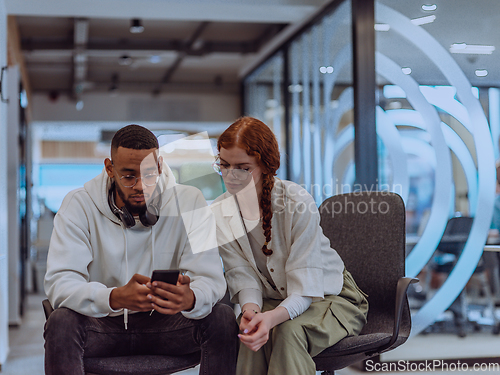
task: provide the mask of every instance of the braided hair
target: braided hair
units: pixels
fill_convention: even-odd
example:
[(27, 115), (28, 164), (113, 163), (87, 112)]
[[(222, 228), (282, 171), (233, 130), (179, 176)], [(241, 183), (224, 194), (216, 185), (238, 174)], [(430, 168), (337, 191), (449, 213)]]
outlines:
[(241, 117), (236, 121), (219, 137), (217, 145), (219, 153), (221, 148), (230, 149), (236, 146), (246, 151), (248, 155), (256, 157), (258, 163), (262, 170), (262, 192), (259, 201), (259, 205), (263, 215), (263, 228), (266, 241), (262, 248), (263, 253), (267, 256), (271, 255), (273, 251), (267, 247), (271, 239), (271, 220), (273, 215), (271, 201), (271, 192), (274, 186), (274, 177), (280, 165), (280, 158), (279, 147), (275, 136), (269, 127), (259, 120), (251, 117)]

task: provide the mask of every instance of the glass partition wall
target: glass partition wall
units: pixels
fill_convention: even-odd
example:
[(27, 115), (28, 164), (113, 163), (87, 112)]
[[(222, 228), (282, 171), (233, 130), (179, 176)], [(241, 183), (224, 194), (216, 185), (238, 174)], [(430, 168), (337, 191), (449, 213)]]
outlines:
[[(384, 146), (385, 157), (380, 159), (384, 178), (399, 189), (407, 208), (407, 235), (411, 239), (406, 264), (407, 275), (429, 280), (437, 275), (444, 280), (432, 287), (430, 282), (421, 282), (422, 303), (414, 318), (413, 336), (442, 316), (452, 303), (466, 305), (467, 296), (462, 292), (481, 259), (491, 222), (495, 189), (494, 154), (491, 129), (481, 101), (488, 102), (488, 91), (479, 86), (485, 84), (478, 75), (478, 68), (488, 60), (473, 53), (474, 59), (464, 59), (467, 46), (463, 39), (468, 34), (450, 33), (448, 45), (443, 45), (441, 33), (451, 27), (453, 20), (445, 4), (438, 2), (432, 6), (415, 3), (381, 0), (376, 2), (375, 26), (378, 31), (376, 35), (376, 63), (377, 83), (380, 88), (377, 112), (377, 132)], [(450, 219), (458, 216), (474, 218), (465, 243), (456, 255), (443, 250), (442, 238)], [(467, 4), (471, 15), (478, 10), (479, 4)], [(468, 310), (462, 320), (467, 324)], [(482, 59), (480, 64), (471, 63)], [(498, 108), (498, 102), (491, 107)]]
[(273, 129), (280, 142), (282, 157), (282, 165), (279, 171), (279, 177), (291, 179), (305, 187), (314, 197), (318, 204), (328, 197), (342, 189), (349, 191), (354, 180), (353, 147), (351, 143), (353, 134), (352, 113), (353, 103), (352, 72), (351, 11), (349, 1), (344, 1), (301, 32), (274, 55), (244, 79), (245, 114), (259, 118)]
[(286, 178), (286, 158), (285, 154), (286, 146), (285, 115), (283, 94), (284, 76), (284, 52), (278, 51), (277, 53), (260, 66), (249, 76), (244, 81), (245, 114), (259, 119), (268, 125), (273, 131), (278, 141), (281, 154), (281, 166), (278, 172), (278, 177), (282, 178)]
[[(407, 276), (418, 276), (422, 282), (409, 292), (413, 319), (412, 337), (447, 316), (444, 311), (458, 303), (465, 315), (463, 321), (492, 326), (498, 322), (494, 307), (500, 300), (500, 283), (496, 269), (497, 279), (489, 279), (490, 295), (480, 312), (474, 311), (464, 288), (474, 272), (481, 269), (483, 248), (487, 241), (492, 241), (490, 228), (495, 198), (495, 160), (499, 158), (500, 114), (500, 69), (494, 69), (492, 63), (495, 51), (493, 34), (459, 21), (466, 17), (497, 25), (493, 15), (500, 14), (500, 2), (480, 1), (475, 3), (460, 1), (451, 3), (440, 0), (429, 3), (411, 1), (377, 0), (375, 4), (375, 23), (376, 121), (379, 189), (399, 193), (406, 204), (407, 222), (407, 249), (406, 268)], [(352, 12), (351, 1), (333, 1), (327, 9), (284, 43), (243, 81), (244, 113), (261, 119), (272, 128), (280, 141), (282, 160), (279, 177), (290, 179), (304, 186), (314, 197), (318, 205), (328, 196), (355, 190), (353, 63)], [(462, 248), (449, 265), (448, 271), (435, 286), (435, 273), (443, 259), (439, 246), (449, 220), (458, 216), (472, 217), (472, 224)], [(484, 46), (475, 46), (482, 38)], [(470, 40), (473, 29), (476, 40)]]

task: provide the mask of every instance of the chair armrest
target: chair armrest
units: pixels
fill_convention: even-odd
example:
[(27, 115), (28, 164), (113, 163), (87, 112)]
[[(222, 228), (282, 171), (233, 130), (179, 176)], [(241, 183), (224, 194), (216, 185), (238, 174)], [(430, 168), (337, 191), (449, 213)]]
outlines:
[(369, 356), (380, 353), (385, 350), (391, 347), (396, 341), (398, 337), (403, 310), (406, 299), (406, 295), (409, 285), (413, 283), (417, 283), (420, 279), (407, 277), (403, 277), (398, 280), (396, 293), (396, 297), (395, 312), (393, 334), (389, 342), (373, 351), (366, 353)]
[(50, 315), (54, 310), (48, 299), (46, 299), (42, 301), (42, 304), (45, 315), (46, 320), (48, 319)]

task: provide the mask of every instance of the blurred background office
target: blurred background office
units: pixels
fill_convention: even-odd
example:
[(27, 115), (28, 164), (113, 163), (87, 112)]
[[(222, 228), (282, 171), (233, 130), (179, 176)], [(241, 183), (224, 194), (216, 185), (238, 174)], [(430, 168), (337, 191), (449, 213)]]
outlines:
[[(208, 203), (224, 191), (220, 178), (211, 170), (216, 139), (226, 127), (242, 114), (260, 118), (273, 129), (281, 145), (282, 165), (277, 176), (303, 184), (319, 204), (330, 195), (353, 191), (375, 189), (394, 191), (402, 196), (406, 206), (407, 274), (422, 281), (409, 291), (414, 325), (410, 341), (385, 359), (476, 359), (496, 363), (500, 354), (498, 341), (500, 293), (498, 257), (499, 230), (492, 223), (495, 194), (495, 162), (499, 157), (500, 111), (500, 3), (495, 0), (421, 0), (182, 0), (98, 0), (0, 0), (0, 65), (2, 69), (0, 113), (0, 366), (4, 373), (18, 357), (19, 333), (28, 326), (40, 334), (44, 319), (30, 326), (38, 313), (52, 221), (66, 193), (82, 185), (101, 171), (115, 130), (132, 122), (148, 127), (159, 137), (163, 153), (179, 182), (200, 187)], [(38, 368), (43, 349), (41, 336), (35, 339), (33, 368)]]

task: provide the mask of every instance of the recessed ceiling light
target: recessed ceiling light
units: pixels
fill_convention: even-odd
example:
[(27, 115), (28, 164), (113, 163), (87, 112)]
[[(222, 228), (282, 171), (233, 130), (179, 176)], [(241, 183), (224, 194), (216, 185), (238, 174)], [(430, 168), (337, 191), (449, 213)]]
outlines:
[(390, 25), (388, 24), (375, 24), (374, 27), (375, 30), (378, 31), (389, 31), (390, 29)]
[(334, 68), (331, 66), (321, 66), (319, 69), (322, 74), (330, 74), (334, 72)]
[(118, 61), (119, 65), (126, 66), (127, 66), (131, 65), (133, 61), (131, 57), (127, 55), (122, 55), (119, 59)]
[(291, 93), (299, 93), (303, 91), (303, 89), (302, 85), (298, 84), (295, 85), (291, 84), (293, 85), (289, 85), (288, 90)]
[(197, 39), (192, 45), (192, 49), (198, 51), (196, 50), (200, 50), (203, 47), (205, 43), (204, 40), (200, 39)]
[(426, 16), (413, 19), (411, 21), (414, 25), (418, 25), (417, 26), (431, 23), (435, 21), (436, 17), (435, 15), (429, 15), (431, 16)]
[(425, 4), (421, 6), (422, 10), (427, 11), (433, 11), (437, 9), (437, 5), (435, 4), (429, 5)]
[(78, 100), (76, 104), (76, 109), (77, 111), (81, 111), (83, 109), (84, 105), (84, 104), (83, 100)]
[(412, 70), (412, 69), (408, 67), (404, 67), (401, 69), (403, 73), (407, 75), (411, 74)]
[(479, 69), (475, 70), (475, 72), (476, 76), (480, 77), (484, 77), (488, 75), (488, 71), (485, 69)]
[(130, 29), (129, 29), (131, 33), (141, 33), (144, 31), (144, 27), (140, 19), (132, 19)]
[(455, 43), (450, 46), (450, 51), (451, 53), (474, 54), (491, 54), (495, 50), (495, 46), (483, 45), (469, 45), (465, 43)]

